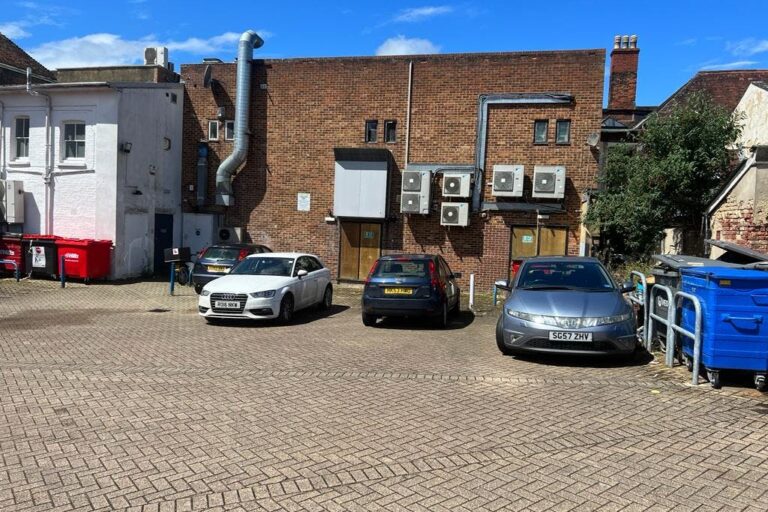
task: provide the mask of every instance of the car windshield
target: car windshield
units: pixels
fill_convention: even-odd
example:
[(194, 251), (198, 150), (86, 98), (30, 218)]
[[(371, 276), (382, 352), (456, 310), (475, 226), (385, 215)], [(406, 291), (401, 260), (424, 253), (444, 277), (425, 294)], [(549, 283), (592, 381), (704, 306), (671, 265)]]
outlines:
[(428, 260), (404, 260), (381, 260), (378, 265), (374, 273), (374, 277), (390, 278), (404, 278), (408, 277), (419, 278), (425, 278), (429, 277)]
[(517, 287), (522, 289), (535, 290), (555, 289), (578, 290), (609, 291), (614, 289), (614, 284), (601, 265), (595, 262), (530, 262), (522, 268)]
[(202, 256), (203, 259), (216, 260), (237, 260), (239, 256), (241, 249), (237, 248), (227, 247), (209, 247)]
[(243, 260), (233, 268), (230, 274), (243, 275), (286, 276), (291, 276), (294, 260), (293, 258), (277, 257), (251, 257)]

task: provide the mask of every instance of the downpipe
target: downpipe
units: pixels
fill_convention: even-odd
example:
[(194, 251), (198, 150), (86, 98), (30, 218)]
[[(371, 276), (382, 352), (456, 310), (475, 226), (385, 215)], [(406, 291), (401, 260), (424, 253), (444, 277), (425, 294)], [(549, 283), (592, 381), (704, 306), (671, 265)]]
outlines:
[(45, 98), (46, 104), (45, 133), (45, 166), (43, 180), (45, 193), (44, 202), (44, 213), (43, 217), (44, 221), (44, 234), (51, 235), (53, 230), (52, 221), (52, 208), (51, 204), (53, 199), (52, 174), (52, 170), (53, 158), (51, 154), (51, 127), (52, 105), (51, 97), (47, 94), (36, 91), (32, 88), (31, 77), (31, 68), (27, 67), (27, 71), (26, 92), (32, 96)]

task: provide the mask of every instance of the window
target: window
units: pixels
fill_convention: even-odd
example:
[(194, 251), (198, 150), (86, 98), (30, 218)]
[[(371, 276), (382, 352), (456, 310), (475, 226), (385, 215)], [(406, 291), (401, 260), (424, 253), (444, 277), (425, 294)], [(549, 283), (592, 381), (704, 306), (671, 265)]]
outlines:
[(28, 158), (29, 154), (29, 117), (20, 117), (15, 119), (15, 131), (16, 147), (15, 158), (18, 159)]
[(235, 125), (234, 120), (228, 120), (226, 121), (225, 122), (225, 140), (234, 140), (235, 136)]
[(386, 120), (384, 127), (384, 138), (386, 143), (393, 143), (397, 142), (396, 131), (396, 120)]
[(557, 120), (556, 125), (556, 144), (570, 144), (570, 120)]
[(548, 120), (536, 120), (534, 123), (534, 144), (546, 144), (548, 141)]
[(378, 120), (367, 120), (365, 126), (365, 142), (369, 143), (373, 143), (377, 142), (377, 136)]
[(208, 140), (216, 141), (219, 140), (219, 125), (218, 121), (214, 120), (209, 120), (208, 125)]
[(85, 123), (81, 122), (68, 122), (64, 124), (64, 159), (81, 159), (85, 157)]

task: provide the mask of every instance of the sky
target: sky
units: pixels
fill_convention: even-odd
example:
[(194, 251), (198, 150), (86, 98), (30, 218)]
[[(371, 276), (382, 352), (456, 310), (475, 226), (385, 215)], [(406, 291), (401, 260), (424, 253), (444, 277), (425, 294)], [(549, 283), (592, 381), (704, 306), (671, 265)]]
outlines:
[(55, 0), (0, 0), (0, 30), (48, 68), (127, 64), (141, 64), (145, 46), (168, 46), (170, 59), (175, 65), (200, 62), (203, 57), (218, 57), (226, 61), (234, 60), (239, 36), (246, 29), (256, 30), (266, 42), (255, 56), (263, 58), (514, 51), (601, 48), (610, 52), (615, 34), (637, 34), (640, 57), (637, 105), (658, 105), (700, 70), (768, 68), (768, 0), (664, 0), (603, 1), (593, 0), (552, 0), (545, 2), (510, 0), (363, 1), (303, 1), (266, 2), (255, 0), (69, 0), (65, 3)]

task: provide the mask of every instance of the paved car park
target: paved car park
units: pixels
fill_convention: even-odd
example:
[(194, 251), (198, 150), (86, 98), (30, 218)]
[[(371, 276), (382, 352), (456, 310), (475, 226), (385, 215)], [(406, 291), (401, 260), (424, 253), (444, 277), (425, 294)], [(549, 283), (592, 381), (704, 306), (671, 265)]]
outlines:
[(55, 282), (1, 280), (0, 288), (0, 510), (617, 510), (765, 510), (768, 494), (768, 398), (740, 382), (716, 392), (705, 384), (692, 389), (684, 369), (667, 370), (641, 354), (630, 362), (518, 359), (500, 356), (494, 340), (495, 314), (475, 317), (465, 312), (444, 331), (419, 322), (392, 323), (374, 329), (362, 326), (357, 291), (336, 290), (336, 305), (328, 312), (298, 313), (294, 324), (246, 323), (222, 326), (208, 325), (196, 315), (197, 299), (190, 288), (177, 288), (177, 297), (167, 297), (167, 284), (154, 282), (113, 285), (71, 283), (62, 291)]

